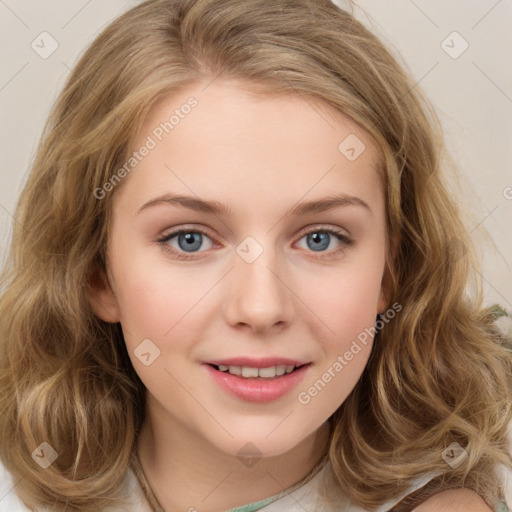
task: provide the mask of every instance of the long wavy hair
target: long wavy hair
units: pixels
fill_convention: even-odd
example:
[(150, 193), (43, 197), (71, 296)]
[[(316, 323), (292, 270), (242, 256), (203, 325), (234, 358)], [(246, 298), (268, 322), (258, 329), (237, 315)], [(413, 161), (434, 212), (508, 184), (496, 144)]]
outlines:
[[(391, 302), (397, 301), (404, 309), (380, 330), (364, 373), (348, 398), (330, 419), (332, 435), (328, 454), (337, 485), (357, 504), (371, 510), (406, 491), (415, 479), (433, 471), (438, 473), (421, 496), (451, 487), (471, 487), (493, 507), (502, 494), (496, 475), (497, 464), (512, 465), (506, 429), (512, 414), (512, 356), (494, 326), (490, 309), (483, 309), (479, 285), (470, 293), (468, 284), (478, 284), (474, 252), (459, 211), (441, 173), (447, 162), (437, 115), (406, 71), (379, 40), (350, 14), (326, 0), (149, 0), (129, 10), (107, 26), (79, 59), (52, 110), (16, 210), (11, 249), (1, 280), (0, 320), (0, 458), (18, 483), (17, 492), (30, 508), (49, 506), (54, 510), (96, 511), (122, 501), (121, 489), (144, 416), (144, 387), (129, 360), (119, 324), (107, 324), (93, 314), (87, 287), (97, 272), (106, 269), (105, 254), (114, 189), (100, 200), (94, 192), (110, 179), (122, 164), (151, 106), (160, 98), (200, 80), (231, 78), (267, 94), (293, 94), (323, 102), (350, 117), (373, 137), (382, 150), (389, 239), (397, 252), (387, 260)], [(455, 440), (468, 452), (468, 459), (456, 469), (449, 466), (440, 455)], [(58, 458), (45, 470), (30, 455), (44, 441), (57, 451)]]

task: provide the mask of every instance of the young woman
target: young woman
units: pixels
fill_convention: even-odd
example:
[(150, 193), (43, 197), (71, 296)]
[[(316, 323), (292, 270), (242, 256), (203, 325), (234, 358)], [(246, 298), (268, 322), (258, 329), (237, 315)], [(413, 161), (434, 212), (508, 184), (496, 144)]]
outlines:
[(0, 412), (1, 510), (302, 511), (453, 510), (462, 504), (469, 511), (506, 510), (507, 479), (512, 469), (509, 438), (512, 357), (505, 310), (482, 308), (479, 295), (470, 298), (466, 287), (474, 267), (471, 243), (441, 176), (445, 161), (436, 115), (383, 45), (348, 13), (326, 0), (149, 0), (128, 11), (104, 30), (76, 65), (50, 116), (34, 165), (18, 206), (9, 263), (5, 269), (0, 304)]

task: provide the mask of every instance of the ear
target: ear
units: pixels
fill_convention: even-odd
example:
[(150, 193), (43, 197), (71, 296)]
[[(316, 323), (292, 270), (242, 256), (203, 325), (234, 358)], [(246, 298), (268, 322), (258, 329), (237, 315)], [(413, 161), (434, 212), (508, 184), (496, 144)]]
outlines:
[(93, 273), (89, 280), (87, 288), (87, 293), (91, 307), (95, 315), (106, 322), (113, 323), (120, 322), (120, 313), (117, 300), (108, 281), (105, 271), (102, 268)]

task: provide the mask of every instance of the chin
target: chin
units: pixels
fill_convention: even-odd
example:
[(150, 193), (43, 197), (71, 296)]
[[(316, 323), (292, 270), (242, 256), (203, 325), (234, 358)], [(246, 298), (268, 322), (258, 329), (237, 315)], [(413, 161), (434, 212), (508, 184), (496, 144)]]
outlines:
[(218, 449), (229, 455), (235, 456), (241, 458), (250, 457), (265, 458), (278, 457), (287, 453), (301, 443), (308, 436), (298, 432), (291, 432), (285, 428), (279, 433), (275, 430), (276, 424), (275, 422), (271, 428), (263, 430), (262, 428), (256, 429), (246, 430), (242, 433), (229, 432), (233, 435), (233, 438), (225, 436), (221, 439), (211, 440), (212, 444), (216, 445)]

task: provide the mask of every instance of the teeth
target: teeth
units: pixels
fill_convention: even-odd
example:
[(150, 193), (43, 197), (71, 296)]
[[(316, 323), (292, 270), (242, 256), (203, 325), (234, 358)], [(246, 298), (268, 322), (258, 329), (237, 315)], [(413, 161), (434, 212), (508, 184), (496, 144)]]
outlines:
[(265, 368), (261, 368), (258, 370), (258, 374), (260, 377), (267, 378), (272, 378), (276, 376), (276, 367), (274, 366), (272, 367)]
[(228, 372), (234, 375), (238, 375), (238, 376), (242, 375), (242, 367), (238, 366), (229, 366), (228, 370), (230, 371)]
[(258, 377), (258, 368), (244, 367), (242, 367), (242, 377), (248, 378), (251, 377)]
[(295, 365), (280, 365), (263, 368), (233, 366), (219, 365), (218, 368), (220, 371), (229, 373), (233, 375), (240, 376), (247, 378), (253, 378), (257, 377), (264, 378), (272, 378), (291, 373), (295, 369)]
[(277, 376), (281, 376), (285, 374), (286, 370), (286, 365), (280, 365), (276, 366), (276, 374)]

